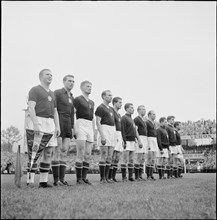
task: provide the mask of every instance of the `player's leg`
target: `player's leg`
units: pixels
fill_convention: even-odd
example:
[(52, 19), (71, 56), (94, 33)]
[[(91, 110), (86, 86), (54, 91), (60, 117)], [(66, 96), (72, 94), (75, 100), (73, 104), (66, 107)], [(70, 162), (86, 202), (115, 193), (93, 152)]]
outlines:
[(167, 162), (168, 158), (164, 157), (163, 156), (162, 169), (162, 179), (166, 179), (166, 177), (164, 176), (166, 169)]
[(108, 151), (106, 159), (106, 163), (105, 174), (106, 181), (109, 183), (111, 183), (115, 182), (111, 179), (109, 179), (109, 171), (111, 166), (112, 160), (112, 156), (114, 151), (114, 147), (112, 146), (108, 146)]
[(129, 155), (128, 166), (128, 180), (131, 181), (135, 181), (135, 179), (133, 177), (134, 161), (135, 152), (133, 151), (129, 151)]
[(116, 173), (118, 168), (118, 164), (120, 160), (122, 152), (118, 151), (114, 151), (113, 156), (113, 162), (112, 166), (113, 164), (112, 178), (114, 182), (118, 182), (116, 179)]
[(178, 173), (177, 160), (177, 155), (175, 152), (173, 155), (173, 174), (175, 178), (178, 178)]
[(183, 155), (180, 155), (179, 153), (179, 158), (177, 158), (178, 160), (178, 164), (179, 162), (178, 167), (178, 177), (183, 177), (181, 174), (183, 170), (184, 166), (184, 160)]
[(127, 169), (127, 165), (129, 158), (129, 152), (128, 150), (124, 150), (122, 154), (121, 169), (122, 176), (122, 180), (123, 182), (127, 182), (127, 178), (126, 173)]
[(146, 154), (144, 153), (142, 153), (142, 156), (140, 162), (139, 175), (140, 180), (146, 181), (145, 180), (142, 176), (142, 175), (144, 172), (144, 166)]
[(83, 162), (84, 158), (84, 154), (86, 142), (86, 140), (76, 140), (76, 146), (77, 152), (75, 164), (76, 171), (76, 175), (77, 181), (76, 179), (77, 184), (81, 184), (83, 183), (82, 178)]
[(151, 180), (156, 180), (153, 175), (155, 166), (156, 155), (156, 151), (150, 151), (152, 152), (151, 155), (151, 161), (150, 172), (150, 176)]
[(85, 183), (89, 185), (91, 185), (90, 181), (87, 178), (88, 171), (90, 166), (90, 162), (91, 154), (93, 146), (93, 142), (88, 142), (87, 140), (85, 147), (84, 157), (83, 166), (82, 175), (82, 179), (84, 182)]
[(147, 179), (150, 179), (150, 174), (152, 159), (152, 151), (149, 150), (147, 155), (147, 159), (146, 168)]
[(160, 155), (158, 159), (157, 166), (158, 173), (159, 175), (159, 179), (162, 179), (162, 165), (163, 157)]
[(139, 175), (140, 163), (142, 159), (142, 153), (135, 152), (135, 161), (134, 166), (135, 180), (140, 181)]
[(59, 177), (60, 173), (60, 161), (59, 163), (60, 155), (60, 150), (62, 147), (62, 137), (58, 137), (57, 140), (57, 147), (54, 147), (53, 150), (53, 155), (51, 163), (52, 172), (53, 176), (54, 183), (53, 184), (54, 186), (58, 186)]
[(112, 177), (113, 175), (113, 169), (114, 161), (116, 153), (116, 152), (114, 149), (112, 156), (112, 160), (108, 175), (108, 179), (112, 180), (113, 181)]
[(106, 164), (106, 160), (108, 153), (108, 146), (102, 146), (104, 145), (100, 146), (100, 151), (101, 157), (99, 162), (100, 178), (100, 183), (107, 183), (105, 174)]
[(52, 187), (52, 186), (48, 184), (48, 178), (50, 167), (51, 162), (51, 158), (53, 151), (53, 147), (49, 146), (47, 147), (45, 147), (42, 154), (42, 161), (41, 159), (39, 170), (40, 170), (40, 174), (39, 187), (45, 188), (48, 187)]
[(68, 185), (68, 184), (65, 180), (65, 173), (67, 165), (66, 161), (67, 159), (67, 154), (70, 142), (70, 138), (66, 137), (65, 137), (62, 142), (62, 145), (60, 149), (60, 166), (59, 170), (60, 176), (59, 175), (60, 182), (64, 185)]

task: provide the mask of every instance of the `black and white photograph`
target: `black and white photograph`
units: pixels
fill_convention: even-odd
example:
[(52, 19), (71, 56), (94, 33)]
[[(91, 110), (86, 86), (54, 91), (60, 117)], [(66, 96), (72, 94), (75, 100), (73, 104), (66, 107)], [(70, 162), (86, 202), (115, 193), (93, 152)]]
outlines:
[(1, 1), (1, 219), (216, 219), (216, 45), (216, 1), (66, 1)]

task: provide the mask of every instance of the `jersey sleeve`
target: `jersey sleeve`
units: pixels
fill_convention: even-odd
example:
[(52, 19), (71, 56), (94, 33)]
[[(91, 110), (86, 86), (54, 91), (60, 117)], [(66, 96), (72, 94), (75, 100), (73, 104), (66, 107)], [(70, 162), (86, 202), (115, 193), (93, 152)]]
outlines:
[(138, 127), (139, 127), (139, 121), (136, 117), (134, 120), (135, 125)]
[(100, 106), (98, 106), (95, 112), (95, 115), (102, 118), (103, 114), (102, 107)]
[(161, 138), (161, 133), (160, 129), (157, 129), (157, 140), (158, 146), (161, 152), (162, 149)]
[(32, 101), (37, 102), (38, 98), (37, 93), (38, 95), (36, 87), (34, 87), (29, 91), (28, 100), (28, 101)]
[(126, 145), (126, 138), (125, 133), (126, 125), (126, 121), (124, 117), (125, 116), (121, 117), (121, 131), (123, 140)]
[(74, 107), (77, 111), (78, 110), (80, 103), (79, 104), (79, 99), (77, 98), (75, 98), (73, 102)]

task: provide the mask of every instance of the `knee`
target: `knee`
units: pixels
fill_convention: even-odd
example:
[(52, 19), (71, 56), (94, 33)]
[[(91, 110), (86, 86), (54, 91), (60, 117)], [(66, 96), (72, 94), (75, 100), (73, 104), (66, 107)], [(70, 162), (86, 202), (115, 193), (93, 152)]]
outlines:
[(107, 156), (106, 159), (106, 161), (111, 162), (112, 161), (112, 157), (111, 156)]
[(85, 153), (84, 157), (84, 161), (88, 162), (90, 159), (91, 154), (89, 153)]
[(133, 158), (130, 158), (129, 161), (129, 163), (134, 163), (134, 162)]
[(51, 159), (52, 155), (52, 151), (50, 150), (48, 150), (44, 152), (44, 159)]

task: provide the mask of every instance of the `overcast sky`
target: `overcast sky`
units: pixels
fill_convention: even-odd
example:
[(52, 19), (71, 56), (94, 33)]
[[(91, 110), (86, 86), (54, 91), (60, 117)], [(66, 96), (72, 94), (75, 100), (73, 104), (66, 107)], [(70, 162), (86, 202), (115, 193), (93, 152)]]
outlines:
[[(177, 120), (181, 121), (207, 119), (215, 119), (216, 109), (216, 2), (144, 2), (79, 2), (67, 2), (62, 1), (56, 2), (34, 2), (2, 1), (2, 50), (1, 71), (2, 75), (1, 92), (1, 126), (3, 130), (12, 124), (23, 131), (24, 125), (24, 112), (21, 110), (27, 108), (26, 101), (29, 90), (39, 84), (38, 73), (44, 68), (51, 68), (53, 75), (52, 90), (58, 89), (63, 86), (62, 79), (65, 74), (73, 74), (75, 78), (75, 85), (72, 91), (75, 97), (81, 94), (80, 87), (81, 81), (88, 80), (92, 82), (92, 93), (90, 97), (95, 103), (95, 108), (102, 102), (101, 95), (103, 90), (110, 89), (113, 95), (122, 97), (123, 103), (132, 102), (136, 110), (138, 105), (145, 104), (147, 111), (154, 109), (158, 119), (163, 116), (175, 115)], [(138, 114), (135, 110), (134, 117)], [(120, 114), (124, 114), (123, 108)]]

